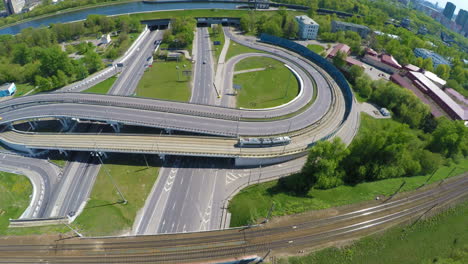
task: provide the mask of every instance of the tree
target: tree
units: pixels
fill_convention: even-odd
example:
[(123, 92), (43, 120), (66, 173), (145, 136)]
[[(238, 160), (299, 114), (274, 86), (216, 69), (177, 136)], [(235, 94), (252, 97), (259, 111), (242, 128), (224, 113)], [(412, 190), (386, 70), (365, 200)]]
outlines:
[(92, 73), (97, 71), (103, 68), (103, 63), (99, 55), (95, 52), (91, 50), (89, 50), (85, 55), (83, 59), (84, 63), (85, 64), (87, 68), (89, 73)]
[(371, 96), (372, 92), (372, 81), (368, 75), (364, 75), (356, 79), (355, 85), (353, 86), (360, 96), (364, 98), (368, 98)]
[(443, 64), (439, 64), (436, 69), (435, 73), (441, 78), (445, 80), (447, 80), (450, 76), (450, 67), (447, 65)]
[(13, 52), (13, 62), (23, 65), (32, 62), (33, 58), (32, 50), (25, 44), (23, 43), (19, 43), (21, 44), (16, 45)]
[(423, 68), (428, 71), (432, 71), (431, 72), (434, 70), (433, 67), (433, 63), (431, 58), (427, 58), (423, 60), (423, 64), (422, 67)]
[(361, 67), (357, 65), (354, 65), (350, 67), (348, 71), (348, 74), (352, 83), (356, 83), (356, 79), (362, 76), (364, 72), (364, 69)]
[(349, 151), (344, 143), (337, 137), (331, 142), (327, 141), (320, 141), (315, 146), (310, 149), (306, 163), (302, 169), (301, 173), (307, 186), (322, 189), (327, 189), (341, 185), (344, 174), (344, 170), (341, 168), (340, 163), (349, 153)]
[(264, 24), (263, 31), (264, 33), (280, 37), (282, 37), (283, 33), (283, 32), (280, 26), (276, 21), (272, 20), (271, 20)]
[(443, 117), (438, 120), (438, 125), (432, 135), (432, 141), (430, 144), (430, 149), (436, 152), (440, 153), (446, 157), (454, 158), (458, 155), (468, 156), (468, 128), (464, 126), (463, 121), (452, 121), (447, 119)]
[(340, 51), (339, 50), (333, 58), (333, 63), (336, 67), (341, 68), (345, 66), (346, 62), (346, 60), (345, 62), (347, 56), (346, 53), (344, 53)]

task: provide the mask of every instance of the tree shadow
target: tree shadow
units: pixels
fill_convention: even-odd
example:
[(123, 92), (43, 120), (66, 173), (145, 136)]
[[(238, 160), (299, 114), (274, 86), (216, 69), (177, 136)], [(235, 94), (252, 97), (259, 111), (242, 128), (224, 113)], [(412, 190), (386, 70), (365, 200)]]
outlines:
[(271, 196), (279, 194), (285, 194), (297, 197), (306, 198), (314, 198), (309, 193), (310, 187), (306, 183), (303, 178), (302, 174), (297, 173), (287, 177), (280, 178), (277, 183), (277, 184), (267, 189), (267, 193)]
[(115, 203), (110, 203), (99, 205), (92, 206), (88, 207), (85, 208), (87, 209), (93, 209), (103, 207), (110, 206), (118, 204), (122, 204), (122, 202), (113, 202)]

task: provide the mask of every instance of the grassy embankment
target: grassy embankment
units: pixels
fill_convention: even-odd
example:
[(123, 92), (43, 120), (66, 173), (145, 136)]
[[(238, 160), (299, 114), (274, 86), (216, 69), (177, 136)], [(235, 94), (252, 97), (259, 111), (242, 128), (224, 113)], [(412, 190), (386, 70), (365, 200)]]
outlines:
[(307, 48), (314, 52), (318, 54), (320, 54), (326, 49), (323, 46), (315, 44), (309, 44), (311, 45), (307, 45)]
[[(160, 60), (154, 62), (152, 67), (147, 70), (142, 77), (137, 87), (136, 95), (142, 97), (155, 98), (168, 100), (183, 101), (185, 102), (189, 100), (191, 95), (191, 90), (190, 85), (191, 75), (186, 77), (183, 73), (183, 70), (192, 70), (192, 64), (187, 60), (182, 60), (181, 62), (171, 61), (158, 61)], [(176, 70), (176, 66), (180, 68)]]
[[(371, 200), (380, 195), (390, 196), (399, 188), (403, 181), (407, 182), (400, 191), (402, 192), (414, 190), (419, 187), (424, 183), (428, 184), (439, 181), (445, 178), (461, 174), (468, 171), (468, 158), (460, 163), (441, 167), (436, 171), (434, 175), (423, 175), (381, 180), (381, 181), (361, 183), (354, 186), (343, 185), (332, 189), (325, 190), (311, 189), (306, 196), (297, 196), (277, 189), (277, 181), (272, 181), (251, 186), (243, 190), (233, 198), (229, 206), (229, 210), (232, 214), (231, 222), (231, 226), (240, 226), (255, 222), (259, 219), (264, 218), (270, 208), (272, 203), (276, 204), (271, 215), (278, 216), (299, 213), (311, 210), (316, 210)], [(381, 127), (386, 122), (397, 122), (390, 119), (378, 120), (363, 114), (361, 129), (367, 128), (369, 129)]]
[(9, 219), (17, 219), (22, 214), (29, 204), (30, 199), (29, 197), (32, 193), (32, 186), (30, 182), (27, 177), (21, 175), (17, 175), (10, 173), (0, 172), (0, 235), (7, 234), (7, 230), (9, 223)]
[[(147, 154), (146, 158), (149, 166), (146, 166), (145, 158), (141, 155), (111, 155), (108, 159), (104, 159), (104, 165), (98, 175), (88, 202), (83, 212), (72, 225), (85, 236), (116, 235), (131, 229), (138, 210), (143, 207), (145, 201), (158, 175), (160, 164), (159, 157)], [(0, 235), (54, 234), (59, 233), (71, 233), (69, 229), (62, 225), (57, 225), (38, 227), (8, 229), (8, 218), (18, 218), (29, 203), (29, 196), (33, 191), (27, 178), (16, 175), (9, 175), (5, 179), (4, 173), (0, 173)], [(128, 201), (126, 205), (119, 203), (120, 197), (112, 182), (111, 177)]]
[(395, 227), (388, 230), (381, 234), (376, 234), (362, 239), (351, 245), (340, 248), (328, 248), (303, 257), (297, 257), (283, 258), (277, 261), (278, 264), (305, 264), (312, 263), (335, 264), (341, 263), (356, 264), (366, 263), (391, 264), (398, 263), (403, 264), (422, 263), (454, 264), (468, 263), (468, 201), (447, 211), (425, 220), (417, 222), (414, 225), (402, 227)]
[[(208, 29), (212, 46), (213, 51), (214, 49), (215, 63), (217, 63), (224, 44), (225, 43), (223, 30), (222, 30), (221, 26), (219, 29), (219, 33), (214, 33), (213, 29), (210, 26)], [(214, 45), (215, 40), (220, 42), (220, 45)]]
[[(128, 155), (120, 154), (118, 155), (110, 155), (109, 158), (104, 160), (104, 166), (102, 166), (98, 175), (88, 202), (83, 212), (76, 220), (73, 225), (77, 227), (85, 236), (114, 235), (130, 230), (132, 226), (138, 210), (143, 207), (145, 201), (158, 175), (160, 165), (160, 161), (158, 157), (153, 155), (147, 155), (146, 157), (149, 167), (146, 166), (145, 157), (142, 155)], [(120, 197), (112, 181), (113, 180), (128, 201), (126, 205), (119, 203)]]
[(87, 93), (106, 94), (107, 94), (109, 90), (112, 86), (118, 77), (114, 76), (88, 89), (83, 91), (83, 92)]
[(239, 44), (233, 41), (230, 41), (230, 43), (226, 56), (225, 61), (227, 61), (231, 58), (237, 55), (245, 53), (263, 53), (262, 51), (253, 49)]
[(288, 102), (297, 96), (299, 89), (297, 80), (292, 72), (281, 62), (271, 58), (261, 57), (251, 57), (243, 60), (236, 65), (235, 70), (245, 70), (249, 69), (266, 68), (263, 70), (244, 73), (236, 74), (233, 79), (234, 84), (242, 86), (237, 95), (237, 106), (245, 108), (264, 108), (277, 106)]

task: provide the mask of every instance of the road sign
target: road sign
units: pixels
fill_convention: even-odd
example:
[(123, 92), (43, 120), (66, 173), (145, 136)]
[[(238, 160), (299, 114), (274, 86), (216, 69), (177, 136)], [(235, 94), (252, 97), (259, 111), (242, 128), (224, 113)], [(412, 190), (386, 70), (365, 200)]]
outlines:
[(213, 44), (216, 45), (221, 45), (221, 42), (219, 41), (214, 41)]
[(240, 90), (242, 88), (241, 85), (233, 84), (233, 88), (237, 90)]

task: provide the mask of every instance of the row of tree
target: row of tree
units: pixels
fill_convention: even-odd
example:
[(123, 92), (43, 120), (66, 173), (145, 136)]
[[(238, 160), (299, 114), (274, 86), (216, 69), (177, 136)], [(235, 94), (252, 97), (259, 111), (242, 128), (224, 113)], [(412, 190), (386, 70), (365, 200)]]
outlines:
[(167, 43), (170, 48), (186, 48), (193, 43), (194, 35), (194, 30), (196, 26), (196, 20), (191, 17), (178, 17), (171, 20), (171, 28), (164, 32), (163, 41), (165, 43)]
[(240, 22), (242, 30), (247, 33), (256, 34), (265, 33), (276, 36), (290, 39), (294, 39), (297, 37), (298, 29), (298, 24), (294, 16), (289, 12), (284, 9), (280, 9), (272, 15), (270, 14), (266, 14), (263, 12), (249, 11), (247, 15), (242, 16)]
[(464, 126), (463, 121), (452, 121), (442, 117), (436, 123), (436, 129), (431, 133), (423, 133), (422, 131), (410, 129), (406, 124), (402, 124), (394, 121), (381, 123), (374, 119), (372, 127), (361, 128), (358, 136), (348, 148), (338, 137), (331, 141), (321, 141), (311, 148), (306, 162), (301, 172), (291, 177), (282, 178), (278, 184), (282, 189), (299, 194), (307, 193), (311, 188), (326, 189), (345, 184), (353, 185), (358, 183), (385, 179), (426, 174), (433, 172), (445, 162), (458, 161), (462, 160), (468, 156), (468, 128)]
[[(63, 51), (59, 44), (60, 42), (74, 40), (84, 36), (100, 37), (102, 33), (107, 33), (113, 31), (120, 31), (119, 38), (108, 49), (104, 55), (109, 58), (114, 58), (124, 53), (125, 49), (131, 44), (127, 33), (136, 32), (141, 29), (141, 25), (127, 16), (112, 18), (101, 16), (91, 15), (85, 21), (67, 24), (55, 24), (48, 28), (26, 28), (19, 34), (14, 36), (8, 35), (0, 35), (0, 83), (8, 82), (27, 83), (35, 84), (40, 90), (45, 91), (63, 86), (71, 82), (82, 79), (104, 67), (101, 56), (95, 52), (94, 45), (83, 43), (77, 44)], [(76, 60), (69, 57), (67, 51), (72, 52), (76, 51), (84, 57)]]

